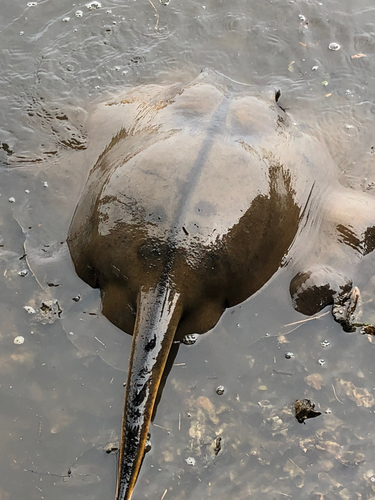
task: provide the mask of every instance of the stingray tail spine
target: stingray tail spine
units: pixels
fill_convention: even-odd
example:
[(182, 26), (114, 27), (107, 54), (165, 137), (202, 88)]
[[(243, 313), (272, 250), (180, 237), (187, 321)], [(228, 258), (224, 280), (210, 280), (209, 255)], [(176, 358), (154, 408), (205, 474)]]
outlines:
[(153, 288), (141, 290), (138, 299), (137, 313), (133, 336), (126, 387), (126, 391), (122, 427), (116, 500), (130, 500), (144, 456), (144, 452), (156, 397), (166, 363), (181, 315), (179, 294), (167, 284), (160, 284)]

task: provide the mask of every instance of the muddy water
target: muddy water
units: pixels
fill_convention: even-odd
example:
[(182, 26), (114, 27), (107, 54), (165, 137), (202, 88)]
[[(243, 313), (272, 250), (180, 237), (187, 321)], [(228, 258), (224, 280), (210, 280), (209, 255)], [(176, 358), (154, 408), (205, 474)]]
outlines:
[[(247, 1), (171, 1), (166, 5), (148, 1), (103, 1), (101, 7), (55, 0), (29, 2), (16, 0), (2, 4), (0, 19), (1, 66), (0, 83), (0, 276), (0, 354), (1, 414), (0, 499), (114, 498), (116, 458), (103, 450), (118, 439), (130, 337), (119, 331), (101, 316), (99, 294), (85, 286), (74, 274), (65, 243), (68, 224), (88, 171), (86, 120), (95, 100), (126, 86), (193, 78), (202, 67), (211, 67), (237, 81), (281, 89), (284, 105), (297, 121), (326, 141), (335, 159), (344, 185), (371, 193), (375, 185), (373, 149), (374, 97), (375, 9), (370, 0), (326, 2)], [(328, 313), (308, 322), (292, 308), (288, 293), (289, 269), (283, 269), (263, 290), (243, 304), (226, 312), (217, 327), (191, 347), (180, 347), (152, 427), (152, 449), (145, 459), (133, 498), (215, 499), (244, 498), (368, 499), (375, 496), (373, 341), (363, 335), (343, 333)], [(365, 319), (374, 317), (374, 257), (370, 255), (361, 261), (356, 282), (363, 289)], [(323, 415), (302, 425), (293, 418), (291, 409), (295, 398), (311, 398)], [(215, 455), (214, 442), (221, 436), (221, 450)], [(219, 397), (214, 389), (224, 384), (225, 393)], [(339, 50), (329, 50), (330, 43), (339, 44)], [(288, 350), (295, 356), (285, 359)], [(193, 457), (195, 466), (185, 461)]]

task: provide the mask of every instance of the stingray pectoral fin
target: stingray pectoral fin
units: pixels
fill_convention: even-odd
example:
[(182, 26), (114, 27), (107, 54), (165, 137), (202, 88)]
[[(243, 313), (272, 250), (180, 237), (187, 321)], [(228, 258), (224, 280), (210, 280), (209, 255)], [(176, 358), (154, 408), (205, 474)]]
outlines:
[(159, 285), (154, 288), (141, 291), (139, 295), (136, 321), (134, 329), (128, 374), (122, 428), (116, 500), (130, 500), (144, 455), (145, 446), (154, 406), (161, 379), (180, 318), (181, 312), (179, 294), (171, 289), (167, 284)]

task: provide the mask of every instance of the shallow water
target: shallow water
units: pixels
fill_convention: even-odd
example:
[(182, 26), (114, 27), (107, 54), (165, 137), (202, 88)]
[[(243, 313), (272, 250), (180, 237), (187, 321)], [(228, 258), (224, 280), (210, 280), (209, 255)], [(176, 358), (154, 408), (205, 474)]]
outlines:
[[(373, 149), (374, 95), (375, 9), (369, 0), (316, 2), (310, 1), (225, 2), (221, 1), (196, 2), (172, 0), (166, 5), (145, 0), (102, 2), (102, 7), (90, 10), (83, 4), (58, 1), (6, 2), (0, 13), (0, 41), (3, 50), (0, 99), (0, 260), (1, 273), (0, 356), (1, 413), (0, 499), (114, 498), (116, 455), (107, 455), (103, 448), (118, 439), (123, 402), (124, 383), (131, 339), (101, 316), (99, 295), (77, 278), (70, 262), (65, 241), (68, 225), (90, 165), (85, 165), (86, 119), (95, 99), (128, 86), (193, 78), (207, 65), (237, 81), (282, 91), (283, 104), (298, 123), (303, 123), (327, 143), (338, 166), (342, 184), (371, 193), (375, 185)], [(284, 268), (269, 285), (243, 304), (227, 311), (215, 329), (200, 338), (196, 346), (181, 346), (167, 382), (152, 430), (152, 448), (144, 462), (133, 498), (217, 499), (244, 498), (368, 499), (375, 496), (373, 342), (365, 336), (343, 333), (328, 313), (313, 321), (285, 326), (305, 318), (292, 309), (288, 291), (290, 272)], [(364, 290), (365, 318), (373, 316), (373, 255), (362, 259), (356, 282)], [(311, 398), (323, 415), (300, 426), (291, 413), (295, 398)], [(57, 299), (56, 314), (27, 314), (24, 305), (36, 309)], [(212, 446), (217, 436), (222, 437), (222, 449), (216, 457)], [(214, 390), (224, 384), (226, 393), (219, 397)], [(327, 48), (333, 41), (341, 46), (336, 52)], [(25, 338), (22, 345), (13, 343), (17, 335)], [(293, 359), (285, 359), (286, 350), (295, 353)], [(195, 458), (195, 466), (186, 464), (187, 457)], [(27, 269), (25, 278), (17, 274)], [(328, 348), (320, 343), (329, 339)]]

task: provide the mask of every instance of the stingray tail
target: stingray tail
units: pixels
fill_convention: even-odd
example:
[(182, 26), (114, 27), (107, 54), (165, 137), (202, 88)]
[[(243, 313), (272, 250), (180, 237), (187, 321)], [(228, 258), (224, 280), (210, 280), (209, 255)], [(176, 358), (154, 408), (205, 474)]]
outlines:
[(122, 428), (116, 500), (130, 500), (142, 462), (154, 405), (161, 379), (181, 315), (181, 309), (179, 303), (179, 294), (168, 286), (159, 284), (156, 288), (141, 291), (138, 300), (137, 316), (133, 334), (133, 338), (128, 372)]

